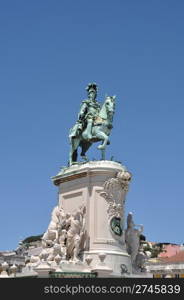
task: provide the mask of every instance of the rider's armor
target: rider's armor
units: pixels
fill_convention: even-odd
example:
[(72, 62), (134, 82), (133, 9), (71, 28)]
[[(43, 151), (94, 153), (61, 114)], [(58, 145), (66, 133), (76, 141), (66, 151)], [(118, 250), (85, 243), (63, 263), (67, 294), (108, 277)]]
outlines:
[[(97, 85), (94, 83), (89, 83), (86, 89), (88, 93), (88, 98), (90, 98), (83, 101), (82, 102), (80, 111), (78, 115), (78, 119), (76, 123), (72, 129), (71, 128), (69, 137), (72, 138), (78, 136), (83, 133), (83, 137), (89, 141), (92, 137), (92, 127), (96, 118), (97, 118), (100, 110), (100, 105), (96, 100)], [(90, 93), (94, 93), (91, 97)]]
[(95, 120), (94, 119), (97, 117), (100, 110), (100, 106), (98, 102), (95, 100), (96, 101), (88, 100), (84, 100), (82, 103), (81, 109), (79, 113), (79, 119), (84, 120), (91, 119)]
[(93, 124), (99, 113), (100, 109), (100, 104), (95, 100), (86, 100), (82, 102), (82, 106), (79, 115), (79, 120), (83, 121), (82, 122), (82, 130), (84, 133), (85, 138), (88, 139), (92, 138), (92, 132), (91, 134)]

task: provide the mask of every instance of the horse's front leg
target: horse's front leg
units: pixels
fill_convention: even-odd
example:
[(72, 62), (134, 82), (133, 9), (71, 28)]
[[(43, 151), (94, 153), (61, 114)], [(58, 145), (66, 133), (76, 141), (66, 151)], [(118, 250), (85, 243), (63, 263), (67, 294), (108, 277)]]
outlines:
[(79, 141), (80, 142), (78, 138), (72, 138), (71, 141), (71, 146), (69, 156), (69, 165), (70, 167), (73, 163), (74, 162), (78, 161), (77, 160), (77, 149), (79, 145)]
[(100, 131), (96, 133), (96, 137), (101, 140), (102, 140), (102, 144), (97, 147), (99, 150), (105, 150), (106, 146), (108, 142), (108, 136), (103, 132)]
[(70, 148), (69, 159), (69, 166), (73, 165), (72, 164), (72, 153), (73, 155), (72, 147)]
[[(71, 145), (69, 156), (69, 166), (71, 166), (73, 162), (77, 160), (76, 150), (74, 148), (72, 144)], [(73, 157), (76, 156), (75, 158)], [(75, 152), (75, 156), (74, 154)]]

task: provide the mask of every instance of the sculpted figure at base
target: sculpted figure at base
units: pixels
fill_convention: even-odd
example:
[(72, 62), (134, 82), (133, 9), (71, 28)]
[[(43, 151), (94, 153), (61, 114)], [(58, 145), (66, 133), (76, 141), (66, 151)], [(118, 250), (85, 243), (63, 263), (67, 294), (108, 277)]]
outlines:
[(63, 260), (66, 260), (66, 245), (67, 235), (67, 231), (66, 229), (62, 229), (59, 239), (59, 242), (61, 251), (61, 255)]
[(47, 241), (53, 241), (58, 242), (59, 240), (60, 231), (65, 227), (68, 217), (69, 219), (70, 214), (65, 213), (63, 209), (58, 206), (55, 206), (53, 210), (51, 216), (51, 220), (48, 227), (47, 231), (44, 234), (42, 238), (42, 242), (44, 243)]
[(65, 213), (63, 209), (58, 206), (55, 207), (52, 212), (51, 220), (49, 224), (48, 228), (42, 238), (42, 250), (40, 254), (40, 258), (47, 255), (47, 261), (50, 262), (54, 261), (55, 258), (58, 254), (63, 260), (78, 261), (79, 259), (79, 255), (80, 251), (84, 249), (86, 239), (85, 232), (86, 234), (85, 227), (85, 217), (86, 209), (84, 205), (78, 208), (73, 214)]
[(91, 83), (86, 87), (88, 94), (88, 99), (83, 101), (81, 107), (76, 124), (71, 129), (69, 135), (70, 142), (71, 146), (69, 158), (69, 166), (78, 161), (77, 160), (77, 150), (80, 145), (81, 149), (81, 157), (85, 160), (87, 160), (86, 153), (92, 143), (102, 141), (102, 144), (97, 147), (102, 151), (102, 159), (105, 159), (105, 153), (106, 145), (110, 143), (109, 138), (110, 133), (112, 128), (113, 116), (115, 109), (115, 96), (109, 97), (111, 96), (106, 97), (105, 101), (102, 108), (96, 99), (97, 93), (97, 86), (95, 83)]
[(66, 253), (67, 259), (74, 261), (79, 261), (79, 256), (78, 256), (81, 249), (81, 244), (85, 235), (85, 220), (84, 216), (86, 211), (85, 207), (81, 206), (77, 211), (72, 214), (68, 221), (68, 224), (69, 228), (67, 232), (66, 249)]
[[(127, 219), (127, 228), (125, 232), (125, 241), (127, 246), (127, 250), (128, 254), (130, 254), (133, 267), (136, 268), (136, 258), (139, 251), (140, 245), (140, 236), (143, 231), (143, 226), (141, 225), (135, 225), (133, 220), (133, 216), (132, 213), (129, 213)], [(138, 227), (140, 228), (135, 228)]]
[(148, 258), (146, 254), (145, 255), (144, 250), (141, 244), (138, 252), (138, 253), (136, 257), (136, 264), (137, 270), (140, 270), (141, 272), (146, 270), (145, 267), (146, 267), (146, 263)]
[(58, 206), (55, 206), (53, 210), (51, 216), (51, 220), (50, 222), (47, 230), (44, 234), (42, 238), (42, 240), (43, 242), (47, 240), (51, 240), (52, 241), (58, 238), (58, 228), (59, 222), (60, 210)]

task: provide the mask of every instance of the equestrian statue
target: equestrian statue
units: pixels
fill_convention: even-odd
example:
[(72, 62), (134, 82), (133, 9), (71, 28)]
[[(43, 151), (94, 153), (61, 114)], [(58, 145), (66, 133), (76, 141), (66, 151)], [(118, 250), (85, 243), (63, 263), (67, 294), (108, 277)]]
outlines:
[(113, 117), (115, 109), (115, 96), (106, 96), (105, 100), (102, 106), (100, 104), (96, 99), (97, 95), (97, 87), (96, 83), (89, 83), (86, 89), (88, 94), (88, 99), (83, 101), (82, 102), (79, 114), (78, 115), (78, 119), (74, 126), (70, 129), (69, 136), (70, 144), (69, 165), (77, 163), (78, 152), (77, 154), (78, 147), (81, 147), (81, 156), (84, 161), (88, 161), (86, 154), (87, 151), (94, 142), (103, 142), (97, 148), (101, 151), (103, 161), (105, 158), (105, 153), (106, 145), (110, 144), (109, 137), (112, 127)]

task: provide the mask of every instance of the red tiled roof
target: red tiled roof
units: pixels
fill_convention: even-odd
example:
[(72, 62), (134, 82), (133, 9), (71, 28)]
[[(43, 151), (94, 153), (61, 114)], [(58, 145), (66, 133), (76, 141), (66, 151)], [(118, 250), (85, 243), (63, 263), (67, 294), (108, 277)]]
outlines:
[(167, 258), (160, 258), (163, 263), (184, 263), (184, 251), (181, 251), (177, 253), (177, 254)]
[(160, 253), (159, 253), (158, 257), (162, 257), (162, 258), (166, 257), (164, 258), (170, 257), (175, 255), (181, 251), (181, 245), (167, 244), (169, 245), (164, 244), (166, 245), (163, 245), (163, 251)]

